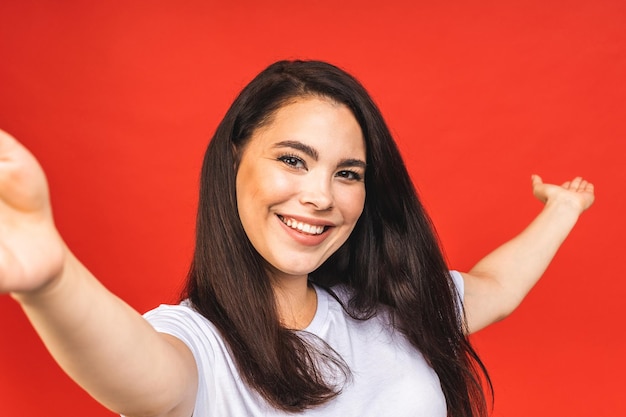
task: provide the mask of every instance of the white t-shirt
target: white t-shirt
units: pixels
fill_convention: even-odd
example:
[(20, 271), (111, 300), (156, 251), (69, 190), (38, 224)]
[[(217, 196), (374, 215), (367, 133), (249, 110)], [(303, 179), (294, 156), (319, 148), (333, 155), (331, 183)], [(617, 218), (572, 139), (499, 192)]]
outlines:
[[(318, 303), (316, 313), (310, 325), (304, 330), (321, 338), (341, 356), (350, 369), (352, 377), (344, 386), (340, 395), (326, 404), (298, 414), (288, 413), (274, 409), (243, 381), (225, 343), (214, 325), (185, 303), (178, 305), (162, 305), (144, 315), (157, 331), (170, 334), (182, 340), (191, 350), (198, 366), (199, 382), (193, 417), (291, 416), (296, 415), (311, 416), (364, 417), (371, 416), (418, 417), (446, 417), (446, 405), (438, 377), (419, 352), (408, 342), (404, 336), (389, 325), (387, 315), (381, 314), (366, 321), (355, 320), (345, 313), (340, 304), (324, 290), (316, 287)], [(463, 291), (462, 275), (452, 270), (452, 277), (462, 297)], [(343, 300), (341, 288), (337, 292)]]

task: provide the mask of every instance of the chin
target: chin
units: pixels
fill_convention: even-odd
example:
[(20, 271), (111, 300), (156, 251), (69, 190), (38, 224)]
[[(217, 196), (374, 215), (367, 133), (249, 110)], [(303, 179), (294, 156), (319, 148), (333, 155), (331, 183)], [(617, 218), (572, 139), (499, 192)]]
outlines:
[(281, 265), (272, 266), (273, 273), (281, 276), (297, 278), (300, 277), (305, 277), (318, 268), (322, 264), (317, 264), (309, 266), (303, 266), (301, 262), (300, 264), (296, 265), (287, 265), (279, 266)]

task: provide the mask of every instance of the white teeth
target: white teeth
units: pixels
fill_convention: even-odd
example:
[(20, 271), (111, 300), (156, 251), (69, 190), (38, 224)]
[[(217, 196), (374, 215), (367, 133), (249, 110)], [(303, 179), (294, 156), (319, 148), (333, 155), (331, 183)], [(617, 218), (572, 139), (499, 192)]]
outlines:
[(324, 229), (324, 226), (318, 226), (312, 225), (297, 221), (293, 219), (280, 217), (281, 219), (287, 226), (304, 233), (317, 235), (323, 233)]

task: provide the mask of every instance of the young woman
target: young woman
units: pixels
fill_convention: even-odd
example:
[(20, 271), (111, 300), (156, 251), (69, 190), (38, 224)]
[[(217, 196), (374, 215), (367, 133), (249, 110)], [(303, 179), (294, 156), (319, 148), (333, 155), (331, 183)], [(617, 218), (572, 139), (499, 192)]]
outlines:
[(542, 212), (521, 234), (481, 260), (469, 273), (449, 272), (430, 224), (383, 118), (363, 87), (354, 78), (330, 64), (312, 61), (282, 62), (271, 65), (244, 88), (224, 117), (207, 149), (202, 172), (195, 253), (182, 303), (176, 306), (162, 306), (143, 317), (108, 291), (74, 258), (54, 227), (44, 175), (33, 156), (5, 133), (0, 140), (0, 217), (3, 229), (0, 242), (0, 291), (9, 292), (19, 302), (55, 359), (75, 381), (108, 408), (128, 416), (270, 416), (293, 415), (328, 416), (483, 416), (487, 414), (480, 373), (483, 368), (466, 335), (505, 317), (516, 307), (539, 278), (582, 212), (593, 203), (593, 186), (579, 177), (558, 187), (533, 176), (533, 193), (546, 204)]

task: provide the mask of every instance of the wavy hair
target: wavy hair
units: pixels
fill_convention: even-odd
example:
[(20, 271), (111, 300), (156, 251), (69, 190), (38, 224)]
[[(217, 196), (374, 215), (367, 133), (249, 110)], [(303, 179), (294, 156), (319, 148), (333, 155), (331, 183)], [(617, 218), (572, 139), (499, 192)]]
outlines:
[(420, 351), (439, 377), (448, 408), (448, 415), (458, 417), (487, 416), (487, 407), (481, 381), (485, 380), (491, 386), (486, 370), (467, 339), (465, 320), (459, 313), (462, 309), (432, 224), (420, 201), (392, 136), (379, 110), (365, 89), (355, 78), (333, 65), (318, 61), (280, 61), (271, 65), (254, 78), (236, 98), (218, 127), (205, 153), (201, 176), (195, 250), (184, 295), (200, 313), (210, 320), (221, 332), (244, 380), (276, 408), (291, 412), (298, 412), (326, 402), (340, 393), (342, 387), (327, 382), (325, 375), (329, 368), (348, 378), (350, 371), (340, 357), (328, 346), (312, 343), (299, 336), (294, 330), (281, 327), (272, 288), (262, 259), (248, 239), (238, 216), (235, 187), (238, 159), (237, 149), (242, 149), (258, 128), (271, 122), (273, 115), (284, 105), (304, 97), (323, 97), (348, 106), (360, 126), (366, 143), (367, 167), (365, 178), (366, 196), (364, 210), (347, 242), (318, 269), (310, 274), (309, 279), (326, 288), (343, 283), (352, 289), (352, 299), (343, 307), (351, 316), (363, 320), (371, 319), (381, 305), (388, 306), (395, 326)]

